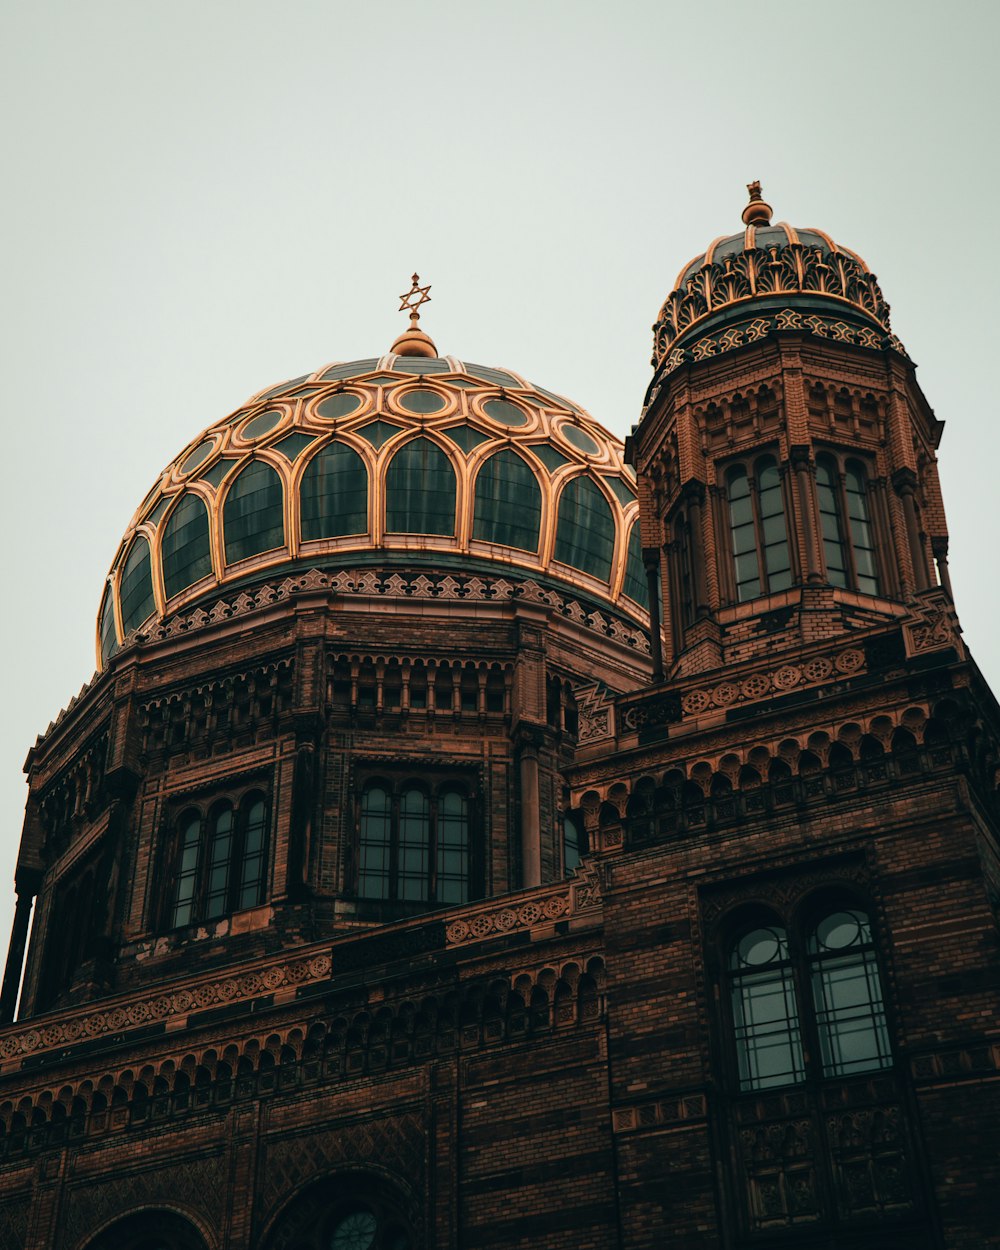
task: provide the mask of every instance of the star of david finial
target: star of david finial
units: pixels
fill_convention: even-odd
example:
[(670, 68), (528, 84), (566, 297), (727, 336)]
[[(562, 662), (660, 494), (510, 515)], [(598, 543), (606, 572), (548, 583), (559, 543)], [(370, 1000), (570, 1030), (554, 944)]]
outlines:
[(409, 291), (401, 295), (401, 303), (399, 311), (409, 311), (411, 323), (416, 324), (419, 320), (419, 309), (424, 303), (429, 302), (431, 298), (428, 293), (431, 288), (431, 284), (421, 287), (419, 283), (419, 275), (415, 273), (412, 276), (412, 285)]

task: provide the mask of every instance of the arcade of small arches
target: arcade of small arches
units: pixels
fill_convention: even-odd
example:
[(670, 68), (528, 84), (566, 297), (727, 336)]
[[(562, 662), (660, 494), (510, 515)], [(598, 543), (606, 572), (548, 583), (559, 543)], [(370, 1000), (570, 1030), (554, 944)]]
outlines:
[(476, 1051), (487, 1045), (522, 1041), (552, 1031), (598, 1020), (604, 1013), (605, 966), (600, 955), (582, 955), (561, 964), (519, 970), (468, 983), (435, 997), (384, 1002), (373, 1008), (357, 1005), (312, 1023), (245, 1039), (219, 1050), (210, 1048), (56, 1089), (46, 1089), (0, 1105), (0, 1160), (11, 1160), (71, 1140), (96, 1137), (191, 1115), (244, 1100), (387, 1072), (433, 1056)]
[(727, 821), (826, 792), (828, 779), (833, 793), (849, 790), (858, 781), (873, 785), (893, 775), (908, 776), (942, 763), (967, 762), (969, 776), (1000, 812), (1000, 756), (991, 734), (982, 724), (970, 722), (968, 715), (953, 699), (944, 699), (932, 706), (916, 706), (876, 715), (867, 723), (850, 722), (825, 730), (813, 730), (804, 738), (789, 737), (769, 743), (752, 743), (725, 752), (716, 758), (680, 761), (660, 775), (648, 773), (629, 780), (609, 780), (601, 790), (589, 789), (574, 800), (574, 810), (582, 819), (591, 849), (620, 845), (624, 836), (634, 842), (681, 832), (686, 826), (703, 827), (708, 820)]

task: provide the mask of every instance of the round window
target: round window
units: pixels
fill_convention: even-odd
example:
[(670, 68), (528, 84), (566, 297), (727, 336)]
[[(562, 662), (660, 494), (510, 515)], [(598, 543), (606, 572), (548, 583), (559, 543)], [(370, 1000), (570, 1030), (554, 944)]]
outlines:
[(339, 393), (328, 397), (319, 403), (316, 408), (316, 415), (321, 418), (332, 420), (349, 415), (359, 409), (362, 401), (357, 395), (346, 393)]
[(762, 928), (747, 934), (740, 942), (737, 949), (739, 961), (745, 966), (755, 967), (768, 964), (780, 956), (782, 944), (780, 936), (770, 928)]
[(187, 474), (191, 472), (201, 464), (210, 454), (214, 446), (214, 440), (206, 439), (194, 448), (185, 459), (181, 466), (181, 473)]
[(241, 436), (244, 440), (255, 440), (270, 432), (279, 423), (282, 414), (278, 411), (269, 410), (251, 419), (242, 429)]
[(561, 435), (573, 446), (587, 455), (597, 455), (600, 449), (593, 439), (579, 427), (569, 424), (564, 424), (559, 427)]
[(495, 399), (485, 402), (482, 409), (493, 420), (508, 427), (517, 427), (525, 425), (528, 419), (523, 410), (517, 406), (507, 401)]
[(377, 1230), (376, 1216), (369, 1210), (360, 1207), (341, 1218), (334, 1228), (330, 1244), (330, 1250), (370, 1250), (374, 1247)]
[(446, 404), (445, 398), (435, 392), (424, 389), (418, 389), (403, 393), (396, 398), (399, 406), (410, 412), (421, 414), (428, 414), (440, 411)]

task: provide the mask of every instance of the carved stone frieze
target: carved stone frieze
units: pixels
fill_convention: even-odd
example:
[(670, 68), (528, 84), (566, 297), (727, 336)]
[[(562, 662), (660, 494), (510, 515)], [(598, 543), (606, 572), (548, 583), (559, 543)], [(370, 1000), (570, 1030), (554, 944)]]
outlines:
[(492, 903), (471, 914), (467, 913), (450, 923), (446, 930), (447, 946), (457, 946), (532, 928), (558, 920), (598, 910), (602, 902), (601, 880), (593, 861), (583, 861), (575, 876), (558, 889), (546, 892), (539, 892), (523, 903)]

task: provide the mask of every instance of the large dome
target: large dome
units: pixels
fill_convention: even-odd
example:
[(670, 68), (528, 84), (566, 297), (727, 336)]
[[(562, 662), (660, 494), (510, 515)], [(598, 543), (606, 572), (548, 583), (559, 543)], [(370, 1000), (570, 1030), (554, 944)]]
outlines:
[(324, 569), (375, 565), (477, 573), (502, 565), (528, 571), (534, 580), (572, 586), (576, 595), (644, 623), (646, 599), (634, 478), (619, 442), (576, 405), (510, 371), (464, 363), (452, 356), (389, 355), (333, 365), (258, 393), (238, 410), (207, 428), (166, 468), (133, 517), (112, 565), (97, 622), (101, 664), (152, 619), (217, 601), (221, 587), (246, 585), (304, 565)]
[(706, 249), (683, 267), (655, 322), (652, 363), (659, 372), (669, 372), (685, 361), (703, 359), (757, 340), (773, 330), (797, 329), (873, 348), (891, 347), (902, 352), (902, 346), (890, 330), (889, 307), (874, 276), (858, 253), (835, 242), (826, 232), (815, 228), (796, 228), (784, 222), (771, 224), (771, 208), (761, 199), (759, 183), (749, 184), (751, 199), (743, 214), (744, 230), (717, 238)]

